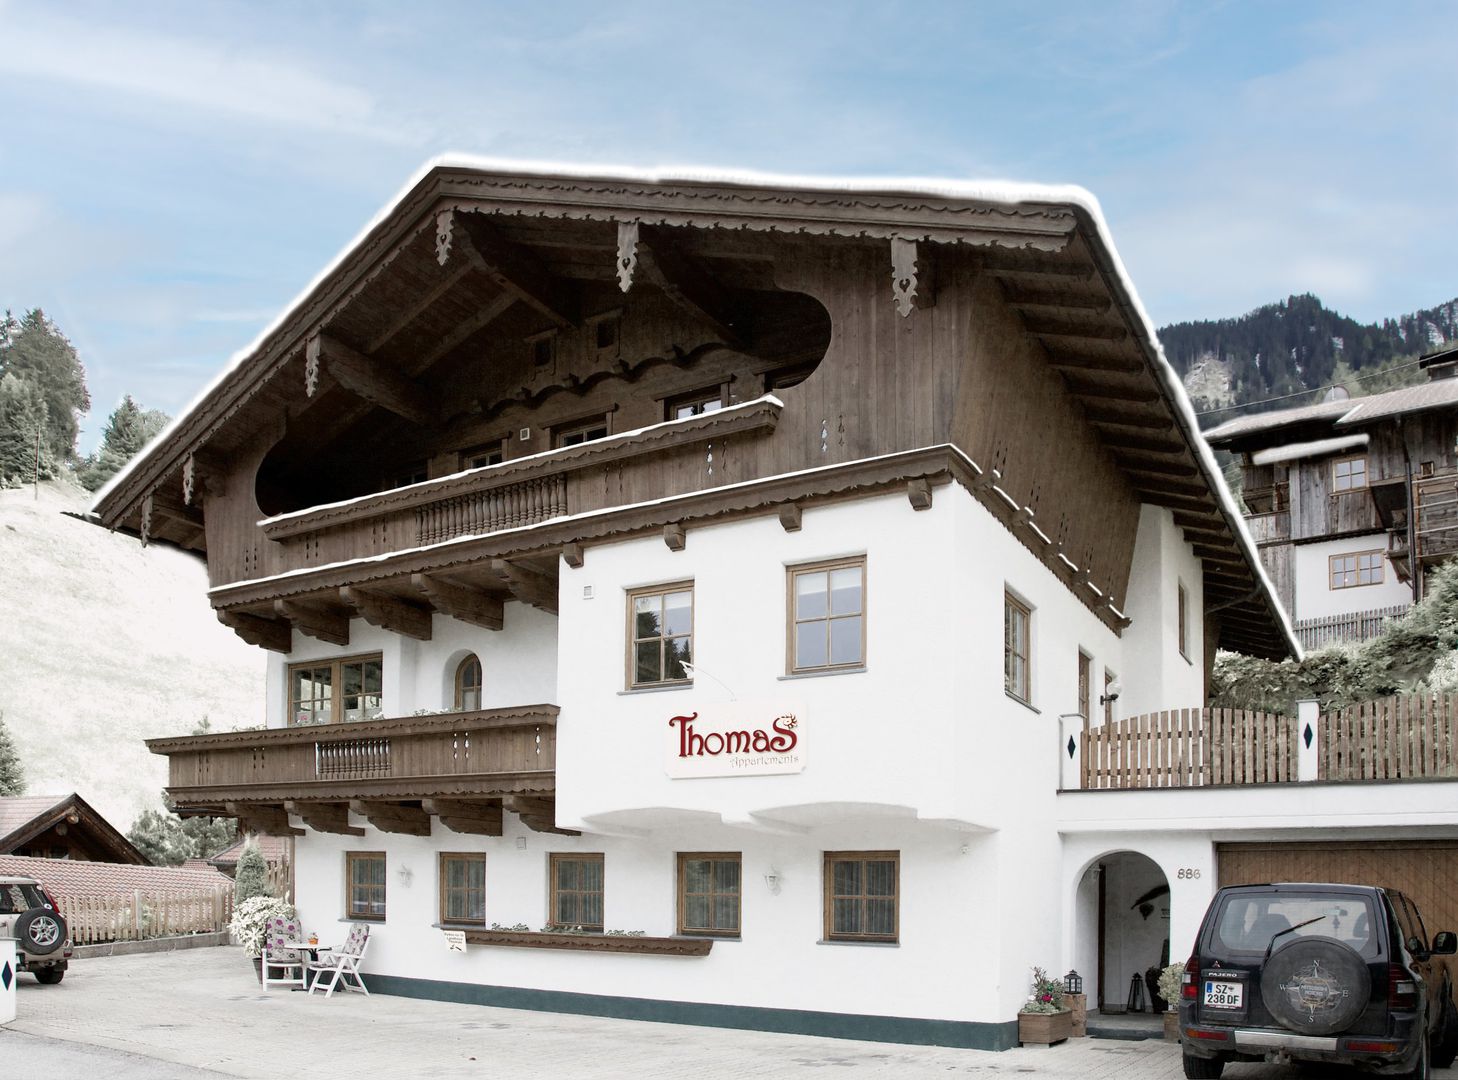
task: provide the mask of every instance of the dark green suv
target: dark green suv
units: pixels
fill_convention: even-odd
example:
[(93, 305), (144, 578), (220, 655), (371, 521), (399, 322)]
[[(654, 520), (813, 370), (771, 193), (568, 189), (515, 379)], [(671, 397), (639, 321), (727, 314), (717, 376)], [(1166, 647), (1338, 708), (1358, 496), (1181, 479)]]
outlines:
[(1458, 951), (1458, 938), (1451, 932), (1438, 933), (1430, 943), (1418, 909), (1401, 893), (1374, 887), (1337, 884), (1290, 883), (1225, 887), (1211, 900), (1184, 975), (1179, 1012), (1185, 1077), (1219, 1078), (1226, 1061), (1310, 1062), (1348, 1065), (1376, 1074), (1426, 1080), (1431, 1066), (1447, 1067), (1458, 1053), (1458, 1019), (1446, 957)]

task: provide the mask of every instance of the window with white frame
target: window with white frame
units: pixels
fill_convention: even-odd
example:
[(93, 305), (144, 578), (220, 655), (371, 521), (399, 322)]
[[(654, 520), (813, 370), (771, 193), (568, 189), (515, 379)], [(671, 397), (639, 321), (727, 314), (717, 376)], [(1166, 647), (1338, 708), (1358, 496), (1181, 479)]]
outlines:
[(1025, 703), (1031, 702), (1030, 659), (1031, 609), (1010, 593), (1005, 593), (1005, 690), (1011, 696)]

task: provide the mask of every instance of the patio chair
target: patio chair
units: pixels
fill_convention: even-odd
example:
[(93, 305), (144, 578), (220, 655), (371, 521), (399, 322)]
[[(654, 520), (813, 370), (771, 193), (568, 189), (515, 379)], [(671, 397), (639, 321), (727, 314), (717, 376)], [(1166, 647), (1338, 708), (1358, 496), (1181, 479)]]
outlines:
[(360, 965), (364, 957), (369, 937), (369, 928), (367, 924), (354, 923), (345, 942), (339, 949), (323, 953), (318, 960), (309, 964), (312, 980), (308, 987), (310, 993), (322, 989), (327, 999), (340, 986), (347, 990), (361, 992), (368, 996), (369, 992), (362, 980)]
[(296, 922), (275, 916), (266, 927), (262, 961), (262, 983), (265, 990), (273, 986), (287, 986), (291, 988), (307, 988), (307, 967), (305, 958), (298, 949), (284, 947), (287, 943), (299, 941), (300, 931)]

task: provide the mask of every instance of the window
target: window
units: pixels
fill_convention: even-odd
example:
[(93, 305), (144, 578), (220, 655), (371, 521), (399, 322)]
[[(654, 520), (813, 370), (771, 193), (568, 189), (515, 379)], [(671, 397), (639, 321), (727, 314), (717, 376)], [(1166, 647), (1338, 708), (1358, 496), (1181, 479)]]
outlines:
[(1005, 689), (1008, 694), (1020, 701), (1027, 703), (1031, 701), (1029, 647), (1030, 609), (1010, 594), (1005, 594)]
[(824, 899), (825, 939), (830, 940), (874, 941), (895, 942), (898, 937), (898, 900), (899, 852), (826, 852), (824, 859)]
[(1330, 586), (1332, 590), (1378, 584), (1382, 584), (1384, 577), (1384, 553), (1378, 550), (1329, 557)]
[(769, 372), (765, 376), (765, 388), (766, 392), (794, 387), (805, 381), (814, 370), (815, 365), (803, 365), (792, 367), (784, 368)]
[(445, 923), (468, 923), (485, 924), (484, 892), (485, 855), (477, 853), (441, 853), (439, 857), (439, 880), (440, 922)]
[(550, 857), (551, 894), (549, 922), (555, 926), (578, 927), (587, 930), (603, 930), (604, 857), (601, 853), (585, 854), (553, 853)]
[(1367, 461), (1364, 455), (1350, 458), (1340, 459), (1332, 461), (1332, 489), (1334, 493), (1360, 489), (1367, 487)]
[(852, 559), (795, 568), (789, 570), (790, 618), (788, 649), (790, 656), (789, 669), (792, 674), (863, 666), (865, 658), (865, 558)]
[(1178, 646), (1180, 654), (1187, 659), (1189, 655), (1188, 642), (1188, 600), (1187, 591), (1183, 584), (1179, 584), (1177, 598), (1177, 634)]
[(678, 858), (678, 934), (713, 935), (738, 937), (740, 933), (741, 888), (741, 853), (679, 853)]
[(392, 489), (424, 482), (429, 477), (426, 462), (419, 462), (404, 466), (398, 471), (386, 477), (384, 483), (384, 489)]
[(454, 686), (454, 708), (459, 711), (473, 711), (482, 709), (482, 670), (480, 661), (476, 655), (470, 654), (461, 661), (455, 673)]
[(377, 718), (382, 715), (382, 661), (379, 655), (289, 665), (290, 721), (293, 726), (337, 722), (352, 722)]
[(1080, 650), (1078, 654), (1078, 713), (1086, 720), (1091, 719), (1091, 659), (1087, 654)]
[(554, 445), (558, 448), (568, 447), (604, 438), (608, 433), (606, 418), (598, 417), (589, 420), (554, 428)]
[(675, 420), (717, 411), (725, 407), (725, 399), (722, 387), (716, 387), (665, 400), (665, 420)]
[(633, 688), (689, 681), (690, 676), (683, 664), (692, 662), (693, 600), (692, 584), (681, 584), (631, 592), (629, 596), (629, 686)]
[(346, 852), (347, 918), (384, 920), (386, 913), (386, 857), (384, 852)]
[(477, 447), (461, 452), (461, 469), (472, 469), (497, 465), (503, 463), (505, 459), (505, 439), (497, 439)]

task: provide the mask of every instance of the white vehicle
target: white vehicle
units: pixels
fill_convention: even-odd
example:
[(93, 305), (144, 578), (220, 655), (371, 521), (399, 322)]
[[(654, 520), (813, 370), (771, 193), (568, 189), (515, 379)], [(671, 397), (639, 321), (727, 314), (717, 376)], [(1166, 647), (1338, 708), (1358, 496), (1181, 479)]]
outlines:
[(73, 951), (65, 921), (44, 889), (34, 878), (0, 875), (0, 935), (17, 938), (18, 970), (31, 971), (42, 984), (55, 984), (61, 982)]

